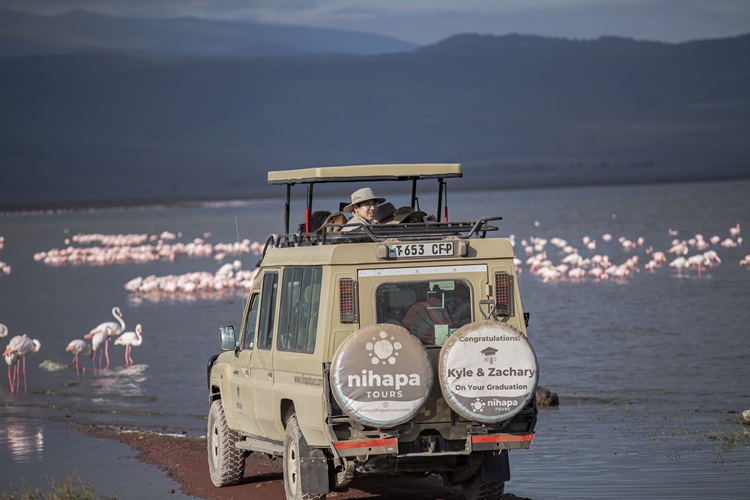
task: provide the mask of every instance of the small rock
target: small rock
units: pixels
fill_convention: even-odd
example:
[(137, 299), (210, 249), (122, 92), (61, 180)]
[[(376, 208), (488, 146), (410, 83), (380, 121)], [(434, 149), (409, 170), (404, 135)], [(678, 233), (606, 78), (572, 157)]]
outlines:
[(536, 403), (538, 407), (547, 406), (555, 407), (559, 406), (559, 398), (557, 393), (551, 391), (547, 388), (540, 386), (538, 386), (535, 393), (536, 397)]
[(69, 368), (69, 365), (63, 364), (49, 359), (45, 360), (39, 364), (39, 368), (49, 372), (59, 371), (64, 370)]

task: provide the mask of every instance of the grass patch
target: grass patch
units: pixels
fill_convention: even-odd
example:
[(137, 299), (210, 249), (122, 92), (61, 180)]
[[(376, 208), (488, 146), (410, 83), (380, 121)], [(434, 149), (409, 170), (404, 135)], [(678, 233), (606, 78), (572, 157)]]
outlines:
[(739, 445), (746, 445), (750, 441), (750, 437), (745, 432), (739, 431), (730, 431), (725, 430), (709, 433), (708, 438), (712, 440), (717, 441), (723, 446), (728, 448)]
[(63, 481), (59, 482), (51, 478), (45, 476), (45, 480), (49, 483), (49, 489), (44, 491), (38, 488), (31, 489), (27, 486), (25, 481), (20, 489), (15, 485), (11, 485), (11, 492), (8, 494), (4, 493), (0, 494), (0, 500), (105, 500), (114, 500), (118, 497), (110, 497), (104, 496), (98, 493), (94, 486), (94, 482), (84, 483), (80, 475), (74, 473)]

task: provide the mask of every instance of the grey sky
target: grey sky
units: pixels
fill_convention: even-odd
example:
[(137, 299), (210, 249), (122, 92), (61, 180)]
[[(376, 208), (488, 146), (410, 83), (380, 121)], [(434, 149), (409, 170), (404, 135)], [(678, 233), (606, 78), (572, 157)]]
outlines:
[(457, 33), (507, 34), (515, 33), (574, 38), (594, 38), (604, 34), (671, 42), (736, 35), (750, 32), (750, 0), (0, 0), (0, 8), (43, 14), (58, 14), (77, 9), (122, 16), (143, 17), (165, 17), (192, 16), (202, 18), (311, 26), (344, 29), (382, 34), (421, 44), (432, 43)]

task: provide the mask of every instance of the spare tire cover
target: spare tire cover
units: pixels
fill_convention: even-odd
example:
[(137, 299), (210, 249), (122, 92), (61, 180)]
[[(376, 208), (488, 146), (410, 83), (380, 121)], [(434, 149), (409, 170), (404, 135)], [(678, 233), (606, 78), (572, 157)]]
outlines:
[(535, 354), (525, 335), (513, 327), (493, 320), (467, 324), (455, 332), (441, 348), (439, 367), (439, 380), (444, 397), (451, 408), (464, 418), (483, 423), (496, 423), (510, 418), (524, 408), (534, 395), (538, 380), (538, 366)]
[(420, 341), (404, 328), (393, 324), (376, 324), (364, 328), (351, 335), (340, 345), (333, 358), (330, 376), (333, 395), (345, 413), (361, 424), (377, 427), (390, 427), (406, 422), (416, 414), (426, 401), (433, 384), (433, 372), (425, 349)]

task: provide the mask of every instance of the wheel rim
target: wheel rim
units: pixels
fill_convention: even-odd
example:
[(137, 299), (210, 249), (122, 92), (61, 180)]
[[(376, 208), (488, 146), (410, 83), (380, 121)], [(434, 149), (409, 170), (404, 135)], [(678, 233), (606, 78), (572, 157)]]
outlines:
[(219, 430), (217, 425), (213, 425), (212, 428), (211, 439), (212, 461), (215, 467), (217, 466), (219, 457)]
[(298, 478), (298, 464), (299, 466), (297, 449), (294, 443), (290, 446), (287, 461), (287, 467), (289, 479), (289, 483), (293, 490), (296, 490), (297, 486)]

